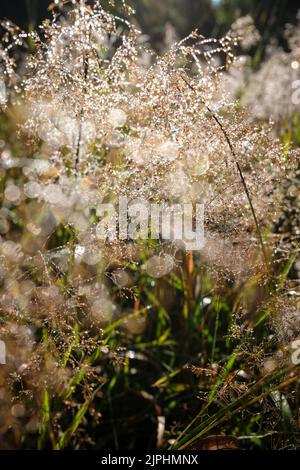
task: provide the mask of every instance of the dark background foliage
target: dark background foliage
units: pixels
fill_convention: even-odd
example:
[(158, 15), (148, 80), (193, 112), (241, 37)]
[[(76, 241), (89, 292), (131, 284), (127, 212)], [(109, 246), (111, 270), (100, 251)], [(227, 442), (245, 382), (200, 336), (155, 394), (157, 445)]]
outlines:
[[(164, 36), (165, 26), (168, 22), (173, 25), (179, 36), (183, 37), (196, 28), (204, 35), (219, 35), (225, 32), (236, 18), (249, 13), (254, 17), (256, 24), (262, 35), (263, 44), (268, 43), (272, 37), (277, 37), (284, 45), (283, 36), (283, 26), (288, 22), (293, 24), (296, 20), (296, 14), (300, 6), (299, 0), (196, 0), (131, 0), (130, 4), (135, 7), (137, 14), (137, 19), (144, 33), (149, 35), (154, 46), (159, 46)], [(10, 19), (17, 24), (25, 28), (33, 27), (40, 23), (46, 16), (50, 17), (50, 12), (46, 10), (51, 2), (47, 0), (0, 0), (0, 17)]]

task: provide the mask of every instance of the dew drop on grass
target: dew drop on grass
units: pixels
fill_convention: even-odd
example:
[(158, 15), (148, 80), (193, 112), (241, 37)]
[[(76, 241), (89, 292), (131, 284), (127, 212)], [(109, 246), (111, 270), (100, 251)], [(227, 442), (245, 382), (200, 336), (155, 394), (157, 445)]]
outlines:
[(14, 404), (16, 405), (12, 406), (11, 411), (12, 416), (16, 418), (22, 418), (25, 414), (25, 409), (24, 405), (20, 404)]
[(130, 318), (124, 323), (124, 326), (129, 333), (136, 336), (140, 335), (144, 332), (147, 325), (146, 318), (142, 316), (138, 315)]
[(5, 192), (5, 198), (10, 202), (14, 203), (18, 203), (20, 199), (21, 195), (21, 191), (20, 190), (17, 186), (13, 185), (10, 185), (6, 187)]
[(263, 369), (265, 373), (270, 373), (274, 370), (275, 370), (277, 366), (277, 361), (276, 363), (275, 359), (270, 357), (271, 358), (266, 359), (263, 364)]
[(11, 241), (7, 241), (3, 243), (1, 247), (2, 249), (2, 253), (6, 256), (10, 256), (14, 253), (15, 247), (15, 243)]
[(111, 276), (113, 281), (119, 288), (126, 287), (129, 283), (129, 277), (125, 270), (119, 269), (115, 271), (111, 274)]
[(87, 248), (85, 251), (85, 253), (83, 259), (85, 263), (86, 264), (90, 266), (94, 266), (98, 264), (99, 263), (101, 259), (101, 255), (100, 251), (95, 249), (91, 249)]
[(110, 322), (112, 319), (115, 308), (114, 304), (108, 299), (98, 298), (100, 299), (95, 300), (92, 305), (91, 308), (92, 316), (97, 320), (103, 322)]
[(162, 143), (158, 146), (157, 151), (159, 156), (167, 161), (175, 161), (178, 156), (179, 151), (179, 147), (177, 143), (169, 140)]
[(29, 182), (24, 185), (24, 194), (29, 198), (37, 198), (41, 195), (42, 191), (42, 188), (40, 184), (36, 182)]
[(127, 115), (126, 114), (123, 110), (119, 109), (112, 109), (109, 113), (108, 120), (109, 124), (114, 128), (118, 128), (123, 127), (126, 123), (127, 119)]
[(60, 201), (64, 199), (64, 196), (61, 189), (58, 185), (54, 184), (50, 184), (44, 188), (43, 193), (43, 194), (45, 201), (51, 204), (56, 204), (60, 203)]
[(164, 276), (172, 271), (174, 267), (174, 260), (172, 256), (168, 255), (157, 256), (155, 255), (148, 260), (146, 264), (146, 271), (151, 277), (155, 278), (159, 278)]

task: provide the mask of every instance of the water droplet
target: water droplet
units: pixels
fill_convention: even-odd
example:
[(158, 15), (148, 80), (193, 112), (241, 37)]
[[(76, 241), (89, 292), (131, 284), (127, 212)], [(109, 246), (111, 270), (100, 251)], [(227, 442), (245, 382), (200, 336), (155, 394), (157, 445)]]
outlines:
[(87, 265), (92, 266), (96, 265), (100, 262), (101, 258), (101, 254), (99, 250), (93, 249), (88, 249), (90, 248), (86, 249), (84, 256), (84, 261)]
[(29, 198), (38, 198), (40, 195), (42, 191), (41, 185), (39, 183), (35, 182), (29, 182), (24, 185), (24, 194)]
[(123, 127), (125, 124), (127, 120), (127, 116), (125, 112), (123, 110), (119, 109), (112, 109), (109, 114), (108, 119), (109, 124), (114, 128), (116, 128)]
[(5, 192), (5, 198), (9, 201), (13, 203), (15, 203), (19, 202), (21, 196), (21, 192), (19, 188), (17, 186), (13, 185), (10, 185), (6, 187)]
[(149, 259), (146, 265), (146, 270), (149, 275), (154, 278), (159, 278), (164, 276), (172, 271), (174, 267), (174, 260), (172, 256), (168, 255), (164, 255), (160, 256), (154, 256)]
[(136, 336), (140, 335), (144, 332), (147, 325), (146, 318), (142, 316), (138, 315), (130, 318), (124, 323), (124, 326), (129, 333)]
[(129, 283), (129, 277), (125, 270), (120, 269), (113, 272), (112, 272), (111, 276), (114, 283), (119, 287), (126, 287)]
[(12, 241), (7, 241), (2, 244), (2, 252), (5, 256), (17, 259), (22, 255), (21, 246), (22, 245), (17, 244)]
[(157, 147), (157, 151), (158, 155), (168, 161), (172, 161), (176, 159), (178, 156), (179, 151), (179, 147), (177, 143), (172, 141), (165, 141)]
[(108, 322), (112, 320), (112, 318), (114, 310), (114, 304), (108, 299), (99, 298), (93, 302), (91, 309), (93, 317), (98, 320), (102, 322)]
[(60, 201), (64, 199), (64, 196), (61, 189), (58, 185), (54, 184), (49, 184), (51, 185), (46, 186), (43, 191), (43, 194), (45, 201), (51, 204), (56, 204), (60, 203)]
[(12, 416), (16, 418), (20, 418), (24, 417), (25, 413), (25, 407), (21, 404), (16, 404), (11, 408), (11, 412)]

